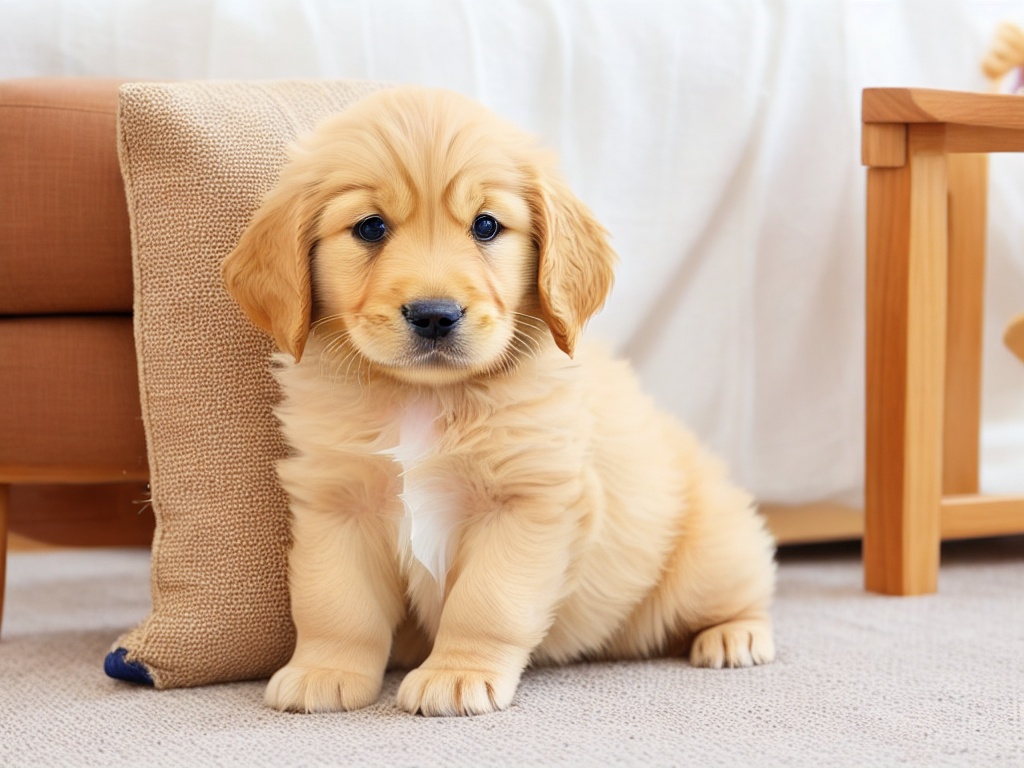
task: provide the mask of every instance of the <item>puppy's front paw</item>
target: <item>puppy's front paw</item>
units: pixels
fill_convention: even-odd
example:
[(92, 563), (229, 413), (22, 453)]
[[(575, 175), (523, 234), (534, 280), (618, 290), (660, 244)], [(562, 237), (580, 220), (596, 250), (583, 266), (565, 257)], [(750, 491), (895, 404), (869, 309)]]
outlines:
[(775, 651), (770, 623), (759, 620), (737, 620), (712, 627), (703, 631), (695, 638), (690, 654), (690, 663), (694, 666), (720, 669), (724, 667), (735, 668), (769, 663), (775, 659)]
[(477, 715), (505, 709), (512, 702), (518, 682), (518, 677), (488, 671), (452, 669), (428, 669), (421, 667), (407, 674), (400, 687), (397, 696), (397, 703), (400, 708), (412, 713), (434, 716)]
[(270, 680), (265, 695), (265, 702), (268, 706), (283, 711), (311, 713), (354, 710), (372, 704), (379, 696), (382, 685), (382, 678), (328, 668), (310, 668), (288, 665), (278, 671)]

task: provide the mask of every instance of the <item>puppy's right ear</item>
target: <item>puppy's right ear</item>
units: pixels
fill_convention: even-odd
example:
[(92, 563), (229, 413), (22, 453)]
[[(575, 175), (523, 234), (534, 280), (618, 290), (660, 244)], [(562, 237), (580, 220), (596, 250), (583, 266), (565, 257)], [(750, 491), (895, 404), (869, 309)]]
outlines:
[(617, 258), (608, 241), (608, 233), (553, 169), (546, 168), (533, 189), (530, 204), (533, 211), (535, 232), (534, 237), (538, 250), (538, 291), (542, 314), (558, 347), (572, 358), (579, 337), (588, 319), (601, 308), (612, 286)]
[(315, 209), (309, 192), (296, 183), (289, 183), (287, 168), (282, 179), (269, 194), (256, 212), (237, 245), (222, 264), (222, 275), (228, 292), (256, 325), (270, 333), (281, 350), (290, 354), (298, 361), (302, 355), (309, 331), (311, 309), (310, 254), (315, 242)]

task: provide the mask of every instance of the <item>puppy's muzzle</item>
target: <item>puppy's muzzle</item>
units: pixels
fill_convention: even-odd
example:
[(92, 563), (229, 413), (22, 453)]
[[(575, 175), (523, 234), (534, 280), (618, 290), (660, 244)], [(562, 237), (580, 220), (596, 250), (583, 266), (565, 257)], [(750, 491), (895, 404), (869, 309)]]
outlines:
[(415, 333), (424, 338), (432, 340), (442, 339), (455, 329), (466, 311), (455, 301), (448, 299), (428, 299), (412, 302), (402, 306), (401, 311), (406, 321)]

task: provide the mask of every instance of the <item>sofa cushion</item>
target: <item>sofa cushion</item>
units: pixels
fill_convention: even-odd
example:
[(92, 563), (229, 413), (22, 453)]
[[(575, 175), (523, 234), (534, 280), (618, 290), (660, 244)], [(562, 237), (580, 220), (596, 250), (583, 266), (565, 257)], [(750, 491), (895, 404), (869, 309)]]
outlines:
[(152, 556), (153, 611), (143, 624), (118, 640), (106, 663), (108, 674), (165, 688), (270, 676), (289, 657), (294, 641), (287, 590), (286, 555), (289, 540), (287, 502), (276, 480), (275, 463), (285, 452), (271, 408), (277, 392), (269, 371), (270, 339), (250, 324), (222, 287), (220, 267), (286, 159), (286, 147), (296, 136), (378, 86), (367, 83), (270, 81), (259, 83), (208, 82), (124, 85), (120, 95), (119, 150), (128, 202), (134, 253), (136, 339), (143, 416), (148, 442), (153, 507), (158, 521)]
[(155, 520), (148, 506), (148, 483), (138, 480), (131, 482), (75, 484), (61, 483), (12, 484), (9, 491), (8, 528), (13, 540), (22, 548), (35, 548), (38, 543), (63, 547), (149, 547), (153, 537)]
[(132, 308), (131, 259), (126, 206), (117, 160), (116, 137), (117, 80), (81, 78), (0, 80), (0, 223), (0, 315), (127, 312)]
[(142, 427), (131, 316), (81, 316), (77, 317), (0, 317), (0, 481), (67, 481), (93, 482), (98, 479), (144, 480), (147, 474), (145, 441)]

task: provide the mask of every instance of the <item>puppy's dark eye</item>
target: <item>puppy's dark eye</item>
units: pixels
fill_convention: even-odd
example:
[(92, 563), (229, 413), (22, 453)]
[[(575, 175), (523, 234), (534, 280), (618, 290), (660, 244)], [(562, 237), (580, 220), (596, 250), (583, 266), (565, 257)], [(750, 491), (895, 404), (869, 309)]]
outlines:
[(494, 217), (488, 214), (480, 214), (474, 221), (471, 230), (473, 237), (480, 242), (485, 242), (493, 240), (501, 230), (501, 225)]
[(374, 215), (366, 218), (357, 223), (353, 229), (353, 233), (357, 238), (370, 243), (375, 243), (383, 239), (387, 233), (387, 227), (385, 222), (382, 217)]

